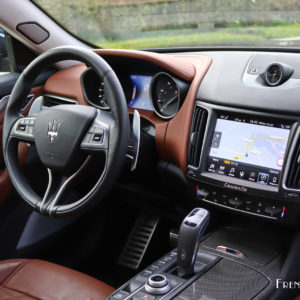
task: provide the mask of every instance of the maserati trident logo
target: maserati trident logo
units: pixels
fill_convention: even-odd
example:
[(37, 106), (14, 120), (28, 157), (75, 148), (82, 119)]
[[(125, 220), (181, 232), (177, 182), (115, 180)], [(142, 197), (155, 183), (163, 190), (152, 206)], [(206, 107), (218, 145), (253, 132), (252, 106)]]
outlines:
[(49, 121), (48, 128), (48, 134), (50, 141), (50, 143), (54, 143), (56, 138), (58, 134), (58, 130), (61, 125), (61, 123), (57, 122), (54, 118), (53, 121)]

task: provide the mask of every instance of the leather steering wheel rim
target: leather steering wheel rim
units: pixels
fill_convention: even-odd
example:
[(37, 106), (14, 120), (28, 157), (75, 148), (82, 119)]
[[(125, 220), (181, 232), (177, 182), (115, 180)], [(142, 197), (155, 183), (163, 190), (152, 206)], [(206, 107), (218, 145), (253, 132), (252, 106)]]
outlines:
[[(82, 213), (103, 199), (116, 181), (121, 171), (126, 156), (129, 134), (129, 122), (127, 104), (122, 87), (116, 75), (109, 65), (99, 56), (92, 51), (78, 47), (65, 46), (52, 49), (42, 54), (29, 64), (20, 76), (15, 85), (11, 94), (6, 110), (3, 128), (3, 153), (5, 162), (9, 175), (14, 186), (19, 194), (32, 208), (41, 213), (55, 217), (67, 216)], [(46, 207), (41, 207), (43, 204), (43, 199), (35, 193), (29, 185), (23, 173), (20, 165), (18, 161), (18, 143), (21, 141), (32, 141), (19, 131), (19, 124), (23, 117), (21, 113), (22, 103), (32, 88), (35, 78), (44, 70), (55, 63), (64, 60), (74, 60), (82, 62), (93, 69), (99, 77), (103, 80), (105, 87), (105, 92), (110, 103), (111, 113), (104, 112), (91, 107), (82, 106), (81, 109), (75, 109), (74, 112), (80, 115), (83, 111), (87, 111), (92, 121), (86, 121), (87, 126), (93, 125), (97, 120), (98, 124), (107, 123), (104, 128), (105, 136), (105, 146), (98, 147), (94, 145), (84, 144), (80, 140), (80, 151), (86, 150), (91, 155), (98, 150), (104, 151), (106, 155), (106, 161), (104, 169), (96, 184), (85, 196), (73, 203), (58, 205), (53, 199), (49, 199), (49, 203), (44, 203)], [(66, 115), (72, 119), (71, 105), (67, 107), (58, 107), (50, 108), (49, 112), (55, 116), (57, 114)], [(40, 131), (36, 124), (34, 126), (34, 133)], [(86, 132), (83, 137), (82, 135), (77, 139), (82, 139), (86, 136)], [(88, 128), (82, 128), (83, 133)], [(37, 124), (41, 118), (37, 117)], [(25, 118), (23, 123), (29, 120)], [(42, 133), (47, 135), (47, 132)]]

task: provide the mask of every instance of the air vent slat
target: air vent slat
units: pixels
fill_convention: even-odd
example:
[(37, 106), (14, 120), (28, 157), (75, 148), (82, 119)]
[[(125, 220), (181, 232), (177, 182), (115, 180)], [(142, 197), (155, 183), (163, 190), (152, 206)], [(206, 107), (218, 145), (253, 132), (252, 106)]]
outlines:
[(288, 174), (286, 182), (286, 186), (289, 188), (300, 189), (300, 166), (299, 162), (300, 150), (300, 135), (298, 135), (296, 143), (296, 146), (292, 154), (292, 155), (289, 167)]
[(77, 104), (77, 101), (73, 99), (68, 98), (59, 96), (46, 94), (46, 95), (43, 96), (44, 100), (43, 101), (43, 106), (46, 107), (52, 107), (57, 105), (66, 104)]
[(191, 135), (189, 148), (188, 153), (188, 160), (187, 158), (188, 165), (190, 165), (194, 167), (198, 167), (200, 162), (200, 158), (203, 141), (207, 120), (208, 113), (204, 108), (197, 106), (196, 107), (194, 113), (192, 122)]

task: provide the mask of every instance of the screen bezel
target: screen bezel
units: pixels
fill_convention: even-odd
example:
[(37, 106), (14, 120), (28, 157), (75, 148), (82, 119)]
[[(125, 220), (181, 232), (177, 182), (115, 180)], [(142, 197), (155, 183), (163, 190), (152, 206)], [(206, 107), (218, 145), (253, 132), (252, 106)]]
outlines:
[[(293, 128), (292, 124), (300, 120), (300, 119), (295, 116), (287, 115), (281, 115), (265, 112), (260, 112), (228, 107), (220, 106), (199, 101), (195, 103), (208, 111), (208, 117), (200, 159), (200, 165), (194, 170), (197, 175), (192, 178), (201, 182), (224, 188), (227, 185), (235, 185), (244, 189), (248, 193), (261, 196), (263, 192), (267, 196), (271, 197), (278, 196), (278, 192), (282, 185), (282, 175), (284, 171), (286, 162), (286, 158), (288, 154), (290, 141), (293, 132)], [(249, 118), (268, 121), (274, 123), (284, 123), (292, 126), (289, 137), (288, 144), (284, 158), (284, 163), (282, 168), (278, 186), (263, 185), (258, 183), (249, 181), (247, 180), (209, 172), (206, 169), (207, 163), (207, 159), (209, 155), (212, 140), (215, 129), (218, 116), (223, 113), (224, 114), (229, 114), (232, 116), (246, 116)]]

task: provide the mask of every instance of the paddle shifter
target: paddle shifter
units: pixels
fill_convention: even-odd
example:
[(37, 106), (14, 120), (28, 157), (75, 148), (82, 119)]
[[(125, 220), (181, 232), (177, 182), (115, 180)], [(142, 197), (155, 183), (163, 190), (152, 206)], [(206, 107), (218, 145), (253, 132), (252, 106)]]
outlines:
[(195, 208), (186, 216), (181, 225), (178, 238), (177, 257), (177, 261), (179, 269), (179, 274), (182, 276), (186, 276), (194, 273), (194, 267), (200, 243), (200, 241), (204, 234), (206, 229), (209, 222), (209, 213), (207, 210), (200, 208)]

